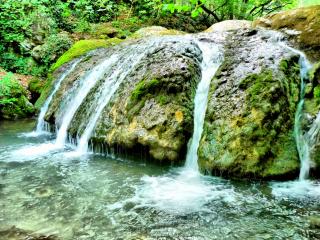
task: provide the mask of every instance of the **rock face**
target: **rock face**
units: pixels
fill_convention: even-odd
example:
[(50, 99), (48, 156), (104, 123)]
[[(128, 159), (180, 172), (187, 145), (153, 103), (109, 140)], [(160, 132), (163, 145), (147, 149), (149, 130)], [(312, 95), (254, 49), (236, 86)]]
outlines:
[(133, 148), (138, 145), (149, 147), (149, 152), (155, 159), (162, 160), (171, 160), (171, 161), (184, 159), (187, 142), (191, 136), (193, 127), (192, 123), (193, 119), (193, 102), (194, 94), (197, 84), (200, 79), (200, 74), (199, 64), (201, 61), (201, 53), (197, 46), (191, 42), (169, 42), (161, 43), (148, 58), (139, 65), (133, 74), (121, 87), (113, 99), (114, 104), (105, 109), (102, 115), (102, 120), (98, 126), (97, 131), (97, 139), (106, 141), (111, 146), (118, 144), (127, 148)]
[(204, 31), (206, 32), (225, 31), (241, 29), (248, 29), (252, 28), (252, 23), (251, 21), (243, 20), (226, 20), (212, 25), (211, 27)]
[(6, 73), (0, 69), (0, 118), (7, 119), (13, 119), (26, 117), (31, 116), (34, 112), (34, 106), (28, 101), (31, 97), (26, 90), (27, 86), (26, 77), (24, 78), (25, 80), (24, 84), (26, 84), (25, 86), (22, 85), (22, 81), (17, 80), (17, 76), (11, 73)]
[(253, 26), (257, 26), (269, 28), (281, 31), (287, 34), (300, 49), (304, 50), (310, 59), (314, 61), (320, 61), (320, 5), (315, 5), (317, 6), (313, 6), (272, 14), (273, 15), (268, 15), (253, 22)]
[[(97, 49), (85, 55), (72, 73), (63, 81), (50, 106), (46, 115), (46, 121), (59, 126), (63, 115), (68, 111), (68, 103), (73, 101), (74, 90), (93, 67), (116, 54), (121, 56), (117, 63), (127, 61), (135, 51), (139, 51), (144, 48), (148, 49), (147, 54), (135, 64), (126, 65), (122, 71), (128, 71), (123, 80), (100, 115), (91, 138), (92, 142), (97, 145), (101, 144), (109, 147), (127, 149), (129, 154), (139, 149), (146, 150), (151, 157), (159, 161), (184, 161), (188, 142), (193, 132), (194, 93), (201, 76), (201, 68), (202, 54), (196, 41), (205, 41), (209, 43), (224, 45), (224, 60), (211, 83), (203, 134), (198, 152), (200, 169), (208, 173), (229, 175), (235, 177), (273, 178), (292, 178), (297, 176), (299, 169), (299, 161), (293, 133), (295, 112), (299, 99), (300, 78), (299, 74), (298, 55), (277, 42), (273, 31), (249, 29), (239, 29), (225, 32), (204, 33), (193, 36), (171, 36), (125, 41), (116, 46), (104, 49)], [(109, 73), (118, 70), (112, 66), (90, 91), (85, 100), (75, 114), (67, 131), (75, 138), (82, 135), (93, 112), (95, 112), (100, 98), (97, 94), (101, 89)], [(57, 77), (67, 68), (65, 63), (53, 75)], [(136, 62), (135, 57), (128, 62)], [(155, 41), (151, 46), (149, 41)]]
[(300, 81), (299, 74), (298, 57), (288, 51), (272, 39), (273, 32), (249, 30), (243, 30), (235, 34), (231, 34), (227, 40), (225, 47), (225, 59), (217, 74), (212, 81), (203, 134), (198, 154), (201, 170), (211, 173), (242, 177), (259, 178), (276, 178), (282, 176), (293, 176), (299, 171), (299, 162), (293, 132), (295, 111), (299, 98), (299, 91)]
[[(162, 161), (180, 161), (184, 159), (187, 142), (192, 134), (193, 124), (193, 101), (195, 90), (200, 78), (201, 51), (193, 41), (176, 38), (164, 38), (154, 45), (147, 54), (134, 68), (123, 81), (109, 103), (105, 108), (100, 117), (94, 133), (93, 141), (106, 144), (112, 147), (120, 146), (125, 149), (132, 149), (145, 148), (153, 158)], [(57, 123), (65, 111), (63, 101), (68, 91), (92, 66), (115, 53), (119, 53), (124, 49), (133, 45), (138, 44), (143, 46), (145, 40), (139, 40), (125, 43), (113, 48), (105, 49), (100, 49), (90, 53), (79, 65), (73, 74), (64, 81), (49, 109), (46, 119), (52, 123)], [(97, 88), (91, 91), (75, 116), (68, 132), (74, 136), (82, 132), (87, 124), (86, 120), (90, 115), (88, 109), (96, 104), (94, 96)], [(124, 59), (130, 56), (129, 51)]]

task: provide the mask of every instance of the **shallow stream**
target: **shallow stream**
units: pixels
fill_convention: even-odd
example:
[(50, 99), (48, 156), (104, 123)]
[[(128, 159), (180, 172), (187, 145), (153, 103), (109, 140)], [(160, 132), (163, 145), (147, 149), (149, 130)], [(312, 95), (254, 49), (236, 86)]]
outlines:
[(10, 122), (0, 122), (0, 233), (14, 226), (30, 233), (55, 236), (59, 239), (226, 239), (320, 239), (320, 229), (315, 227), (310, 219), (320, 215), (320, 190), (319, 183), (312, 181), (303, 181), (279, 183), (275, 182), (261, 182), (231, 181), (216, 177), (203, 176), (190, 173), (186, 168), (173, 168), (151, 164), (144, 160), (131, 161), (112, 157), (91, 154), (80, 157), (67, 153), (73, 151), (72, 146), (62, 149), (50, 149), (54, 136), (29, 137), (23, 134), (32, 131), (36, 124), (33, 120)]

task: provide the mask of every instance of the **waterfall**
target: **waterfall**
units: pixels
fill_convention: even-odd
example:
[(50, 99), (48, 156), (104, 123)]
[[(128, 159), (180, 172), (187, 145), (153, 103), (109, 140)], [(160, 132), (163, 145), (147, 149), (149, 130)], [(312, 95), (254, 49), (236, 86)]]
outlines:
[(120, 85), (126, 77), (135, 67), (146, 54), (148, 47), (144, 46), (135, 46), (130, 49), (133, 53), (129, 55), (127, 50), (123, 56), (124, 60), (119, 60), (117, 65), (115, 69), (108, 75), (106, 81), (101, 89), (99, 93), (96, 94), (97, 104), (96, 102), (95, 107), (91, 113), (88, 123), (80, 139), (77, 147), (76, 152), (81, 154), (88, 152), (88, 143), (93, 131), (100, 116), (102, 112), (105, 107), (109, 102), (114, 93), (116, 92)]
[(300, 161), (300, 167), (299, 180), (304, 180), (308, 178), (311, 163), (310, 154), (310, 149), (312, 145), (308, 132), (304, 134), (301, 125), (301, 119), (303, 115), (304, 100), (305, 94), (305, 82), (308, 78), (309, 71), (312, 67), (311, 63), (307, 59), (304, 53), (288, 46), (284, 45), (287, 48), (293, 52), (299, 54), (300, 76), (301, 81), (300, 90), (300, 101), (299, 101), (295, 116), (294, 129), (294, 134)]
[(222, 62), (223, 56), (222, 52), (219, 46), (206, 43), (198, 41), (198, 45), (202, 52), (203, 59), (202, 61), (201, 68), (202, 76), (197, 88), (195, 97), (194, 102), (194, 129), (192, 138), (188, 150), (186, 162), (185, 167), (195, 172), (198, 172), (198, 157), (197, 153), (201, 137), (203, 130), (205, 115), (207, 107), (208, 96), (211, 80), (215, 74), (219, 67)]
[(66, 141), (67, 137), (67, 131), (70, 124), (76, 112), (90, 91), (111, 67), (115, 64), (118, 59), (118, 55), (115, 54), (90, 70), (88, 74), (81, 79), (80, 80), (80, 85), (78, 90), (75, 96), (72, 100), (67, 106), (65, 112), (66, 112), (63, 116), (59, 130), (57, 136), (55, 145), (59, 147), (63, 147)]
[(40, 134), (46, 130), (45, 127), (45, 123), (44, 118), (50, 104), (53, 98), (53, 97), (60, 87), (61, 84), (64, 79), (74, 70), (77, 65), (82, 59), (83, 58), (78, 58), (80, 59), (75, 60), (65, 72), (59, 77), (54, 86), (53, 90), (47, 99), (42, 107), (41, 107), (39, 116), (37, 121), (36, 132), (38, 134)]

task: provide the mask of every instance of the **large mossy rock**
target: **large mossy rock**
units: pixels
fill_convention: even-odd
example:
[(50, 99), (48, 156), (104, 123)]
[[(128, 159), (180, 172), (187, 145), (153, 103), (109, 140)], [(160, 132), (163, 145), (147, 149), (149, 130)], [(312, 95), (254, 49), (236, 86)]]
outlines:
[(226, 175), (234, 177), (265, 178), (295, 177), (299, 169), (299, 162), (293, 132), (296, 107), (299, 100), (299, 89), (300, 83), (298, 57), (272, 40), (272, 32), (249, 30), (242, 30), (236, 34), (232, 34), (228, 37), (225, 47), (225, 59), (213, 80), (212, 80), (203, 134), (199, 150), (199, 162), (201, 170), (209, 173)]
[(15, 75), (9, 72), (7, 73), (0, 70), (1, 74), (0, 75), (0, 118), (7, 119), (13, 119), (22, 118), (30, 116), (34, 113), (34, 106), (29, 102), (29, 98), (28, 93), (24, 86), (19, 82)]
[(295, 42), (300, 49), (303, 49), (311, 60), (320, 60), (320, 5), (315, 5), (317, 6), (312, 6), (303, 8), (299, 8), (294, 10), (286, 11), (269, 15), (254, 21), (253, 26), (257, 26), (269, 28), (281, 31), (288, 34), (290, 38)]
[[(276, 178), (292, 178), (297, 176), (299, 169), (299, 161), (293, 133), (295, 112), (299, 99), (300, 78), (298, 61), (299, 56), (279, 43), (273, 35), (273, 31), (249, 29), (238, 29), (225, 32), (204, 33), (194, 36), (181, 36), (159, 37), (125, 41), (114, 47), (98, 49), (85, 54), (73, 72), (63, 81), (50, 106), (46, 115), (46, 121), (59, 126), (63, 115), (67, 112), (66, 105), (73, 101), (73, 93), (83, 78), (93, 67), (114, 55), (124, 53), (119, 62), (133, 57), (133, 52), (146, 48), (148, 52), (125, 76), (119, 87), (100, 115), (90, 141), (96, 145), (106, 146), (113, 149), (124, 149), (129, 154), (139, 151), (145, 152), (158, 161), (168, 161), (175, 162), (184, 160), (188, 143), (193, 131), (193, 116), (195, 91), (201, 77), (201, 68), (202, 54), (196, 41), (204, 41), (208, 44), (220, 44), (224, 51), (224, 59), (211, 83), (203, 134), (198, 152), (200, 169), (204, 172), (228, 175), (233, 177)], [(73, 118), (68, 130), (71, 136), (75, 138), (82, 135), (91, 115), (96, 110), (97, 95), (108, 73), (106, 74), (90, 92)], [(53, 73), (53, 77), (57, 78), (72, 63), (67, 63)], [(156, 39), (156, 43), (150, 47), (150, 42)]]
[[(200, 67), (201, 59), (201, 51), (193, 40), (180, 38), (174, 39), (164, 37), (157, 41), (124, 79), (99, 118), (92, 140), (96, 144), (101, 143), (110, 147), (128, 149), (131, 153), (139, 149), (143, 149), (154, 159), (161, 161), (184, 161), (187, 143), (192, 134), (193, 126), (193, 102), (195, 91), (201, 75)], [(140, 46), (147, 46), (145, 39), (127, 41), (117, 46), (106, 49), (98, 49), (85, 56), (72, 74), (65, 79), (51, 104), (46, 116), (46, 120), (52, 123), (58, 123), (65, 112), (65, 104), (68, 100), (67, 93), (91, 68), (114, 54), (124, 52), (133, 44), (133, 51)], [(96, 105), (97, 100), (95, 96), (102, 83), (98, 83), (98, 85), (92, 89), (72, 120), (69, 133), (73, 136), (81, 135), (88, 122), (91, 107)], [(65, 69), (67, 65), (55, 71), (54, 76), (59, 76)], [(123, 61), (132, 56), (128, 53), (124, 55)]]

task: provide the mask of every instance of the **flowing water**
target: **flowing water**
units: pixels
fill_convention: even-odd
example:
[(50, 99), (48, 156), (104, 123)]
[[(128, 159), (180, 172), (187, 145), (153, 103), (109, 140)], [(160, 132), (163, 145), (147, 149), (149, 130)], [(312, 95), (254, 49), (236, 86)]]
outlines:
[(200, 83), (198, 85), (194, 101), (194, 130), (187, 156), (186, 161), (186, 168), (192, 169), (196, 172), (198, 172), (198, 157), (197, 153), (203, 129), (204, 122), (207, 106), (208, 96), (211, 80), (222, 62), (222, 50), (218, 45), (212, 46), (212, 44), (198, 42), (198, 46), (201, 48), (203, 58), (201, 68), (202, 75)]
[[(44, 135), (39, 138), (26, 138), (20, 133), (32, 130), (35, 125), (34, 121), (17, 121), (15, 122), (0, 122), (0, 231), (14, 227), (30, 232), (47, 235), (56, 235), (58, 239), (69, 240), (87, 239), (91, 240), (120, 239), (233, 239), (320, 239), (319, 230), (312, 227), (309, 223), (310, 216), (319, 215), (319, 204), (320, 190), (310, 189), (309, 194), (299, 194), (298, 189), (285, 192), (282, 186), (277, 186), (278, 183), (240, 182), (224, 180), (220, 178), (203, 176), (188, 185), (181, 174), (185, 169), (170, 169), (140, 161), (129, 161), (91, 154), (85, 157), (66, 158), (64, 154), (73, 149), (66, 149), (45, 154), (32, 156), (23, 152), (18, 153), (14, 151), (26, 145), (39, 146), (44, 141), (52, 141), (52, 136)], [(173, 180), (171, 189), (163, 189), (163, 183)]]
[(149, 46), (141, 45), (135, 45), (130, 47), (130, 49), (123, 52), (123, 59), (119, 60), (115, 69), (112, 70), (106, 78), (106, 82), (100, 90), (98, 94), (95, 95), (96, 101), (95, 107), (93, 108), (87, 125), (79, 141), (77, 146), (76, 153), (83, 154), (88, 152), (88, 143), (93, 131), (100, 116), (105, 107), (109, 102), (111, 98), (125, 78), (135, 69), (135, 67), (148, 52), (151, 46), (154, 45), (153, 41), (149, 41)]
[(80, 86), (75, 96), (70, 103), (66, 108), (66, 114), (63, 115), (62, 121), (57, 134), (56, 142), (56, 146), (61, 147), (65, 145), (67, 138), (68, 133), (67, 131), (70, 124), (76, 112), (90, 91), (101, 78), (103, 78), (105, 73), (115, 64), (118, 59), (118, 55), (115, 54), (105, 60), (101, 63), (96, 66), (87, 74), (83, 78)]
[(317, 134), (317, 124), (313, 124), (309, 132), (304, 133), (302, 129), (301, 122), (303, 117), (303, 113), (305, 93), (305, 86), (308, 79), (308, 74), (312, 67), (312, 64), (308, 60), (305, 54), (302, 52), (289, 46), (283, 42), (279, 39), (279, 44), (282, 46), (299, 55), (300, 75), (300, 92), (299, 101), (295, 115), (294, 130), (294, 134), (300, 161), (300, 167), (299, 180), (302, 181), (306, 180), (308, 178), (310, 169), (312, 162), (310, 155), (311, 149), (315, 143), (313, 135)]
[(308, 61), (305, 55), (301, 52), (291, 48), (289, 49), (293, 51), (300, 55), (299, 63), (300, 67), (300, 76), (301, 80), (300, 93), (300, 100), (297, 107), (295, 118), (294, 132), (298, 151), (301, 165), (300, 168), (299, 180), (304, 180), (308, 178), (311, 164), (310, 153), (311, 142), (309, 140), (309, 136), (306, 134), (304, 134), (301, 128), (301, 120), (303, 116), (303, 112), (305, 92), (305, 85), (308, 78), (308, 73), (312, 66)]
[(45, 122), (44, 118), (46, 113), (53, 98), (55, 94), (58, 90), (60, 87), (63, 80), (74, 70), (77, 65), (81, 60), (81, 58), (75, 60), (74, 61), (71, 65), (58, 79), (55, 84), (53, 88), (53, 90), (46, 100), (42, 107), (41, 107), (40, 111), (36, 128), (36, 133), (40, 134), (45, 131), (47, 130), (45, 126), (46, 125)]
[[(132, 48), (133, 54), (125, 58), (121, 51), (105, 60), (81, 77), (72, 92), (72, 101), (68, 101), (64, 107), (68, 109), (57, 122), (58, 130), (56, 140), (54, 135), (42, 135), (32, 138), (24, 133), (34, 127), (34, 121), (0, 122), (0, 240), (3, 230), (14, 231), (13, 226), (26, 232), (55, 236), (59, 239), (93, 239), (226, 239), (320, 239), (320, 233), (309, 221), (314, 216), (319, 216), (320, 185), (317, 181), (289, 182), (283, 183), (273, 182), (269, 183), (228, 181), (217, 177), (202, 176), (198, 171), (197, 152), (202, 133), (210, 82), (222, 60), (223, 54), (219, 45), (214, 45), (201, 41), (196, 41), (202, 52), (203, 58), (201, 67), (202, 77), (197, 89), (195, 98), (194, 123), (194, 133), (189, 147), (185, 166), (180, 168), (171, 168), (151, 165), (148, 160), (129, 161), (109, 155), (92, 155), (74, 154), (74, 146), (66, 145), (68, 127), (82, 103), (98, 82), (102, 84), (95, 97), (96, 105), (89, 106), (85, 127), (78, 142), (77, 153), (87, 152), (88, 143), (100, 115), (121, 83), (152, 46), (144, 48)], [(69, 70), (61, 76), (47, 101), (48, 107), (54, 94), (63, 80), (77, 64), (76, 60)], [(317, 129), (312, 131), (313, 136), (318, 134)], [(297, 135), (302, 136), (297, 130)]]

